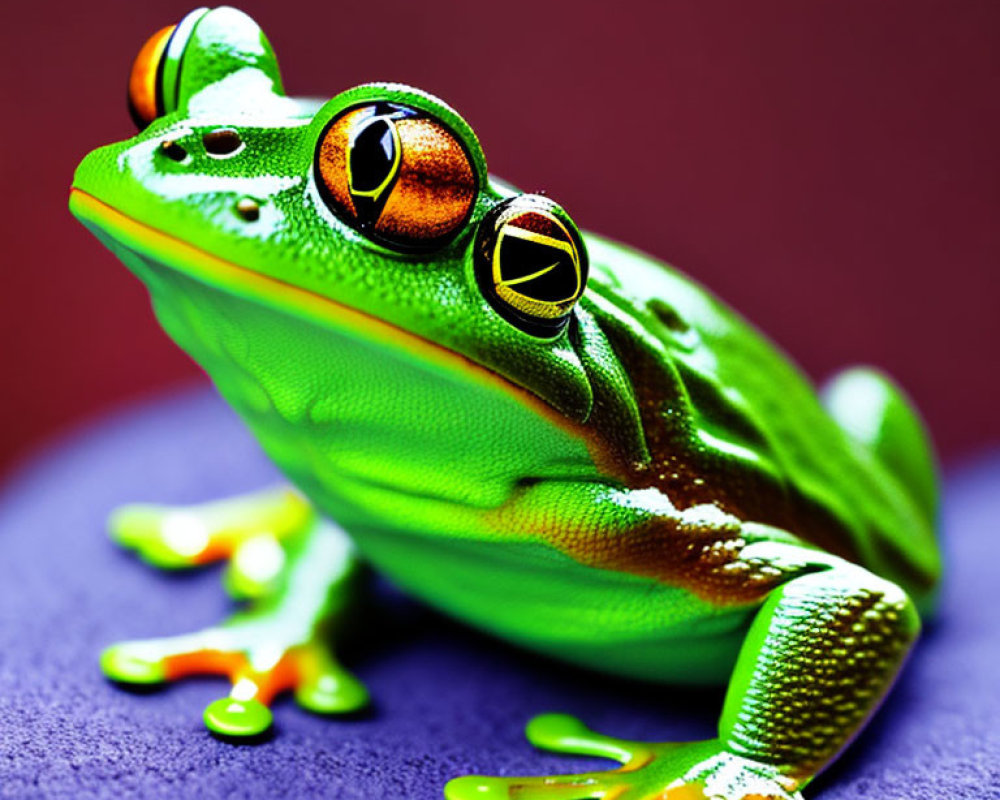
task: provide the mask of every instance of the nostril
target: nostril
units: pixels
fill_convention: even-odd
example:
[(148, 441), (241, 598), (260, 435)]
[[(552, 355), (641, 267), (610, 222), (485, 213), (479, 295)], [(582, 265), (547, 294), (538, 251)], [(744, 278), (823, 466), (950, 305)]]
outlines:
[(258, 220), (260, 215), (260, 207), (257, 201), (251, 198), (245, 197), (239, 200), (235, 205), (235, 209), (238, 215), (246, 221), (250, 222)]
[(243, 143), (239, 134), (234, 128), (222, 128), (203, 134), (203, 145), (208, 155), (216, 157), (226, 157), (234, 155), (242, 149)]
[(160, 146), (163, 153), (169, 158), (177, 162), (182, 162), (187, 158), (188, 154), (186, 150), (176, 142), (172, 140), (163, 140)]

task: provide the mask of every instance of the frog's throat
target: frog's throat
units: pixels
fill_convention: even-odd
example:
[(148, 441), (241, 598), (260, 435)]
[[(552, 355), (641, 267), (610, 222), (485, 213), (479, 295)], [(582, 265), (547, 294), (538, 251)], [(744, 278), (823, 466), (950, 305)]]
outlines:
[(392, 348), (476, 384), (506, 393), (554, 425), (585, 442), (592, 455), (603, 449), (590, 429), (562, 415), (532, 391), (456, 352), (390, 323), (326, 297), (230, 262), (139, 221), (74, 186), (70, 191), (69, 210), (86, 225), (102, 230), (129, 248), (155, 257), (171, 268), (192, 278), (265, 305), (291, 311), (312, 321), (342, 331), (346, 330), (386, 347)]

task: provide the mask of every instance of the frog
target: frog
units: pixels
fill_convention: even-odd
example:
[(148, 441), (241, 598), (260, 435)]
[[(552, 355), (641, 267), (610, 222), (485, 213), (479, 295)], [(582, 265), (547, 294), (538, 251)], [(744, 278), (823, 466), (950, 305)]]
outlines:
[(205, 371), (288, 483), (193, 506), (131, 503), (112, 512), (112, 538), (155, 567), (180, 570), (222, 561), (224, 586), (242, 604), (221, 624), (187, 634), (112, 644), (100, 657), (105, 675), (122, 684), (159, 684), (202, 673), (228, 676), (231, 691), (203, 709), (205, 726), (222, 738), (251, 741), (270, 730), (274, 698), (290, 691), (303, 709), (322, 714), (351, 714), (369, 703), (368, 691), (337, 655), (372, 570), (434, 609), (513, 645), (591, 672), (646, 682), (727, 686), (715, 738), (694, 742), (640, 742), (594, 731), (575, 716), (546, 712), (527, 722), (526, 737), (537, 748), (616, 761), (609, 769), (549, 776), (456, 775), (442, 790), (449, 800), (659, 800), (795, 798), (851, 742), (886, 696), (934, 606), (940, 580), (937, 467), (930, 437), (914, 405), (890, 377), (873, 367), (850, 367), (819, 388), (777, 346), (690, 276), (650, 255), (578, 228), (568, 212), (544, 192), (526, 193), (488, 173), (482, 145), (463, 117), (436, 96), (404, 84), (371, 82), (323, 100), (286, 94), (273, 49), (258, 24), (236, 8), (198, 8), (147, 39), (131, 67), (128, 96), (137, 135), (86, 154), (72, 178), (69, 209), (145, 285), (161, 328)]

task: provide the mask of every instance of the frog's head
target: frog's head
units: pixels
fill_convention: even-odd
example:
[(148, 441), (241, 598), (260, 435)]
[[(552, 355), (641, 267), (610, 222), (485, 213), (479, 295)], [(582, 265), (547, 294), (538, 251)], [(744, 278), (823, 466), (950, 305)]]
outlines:
[(141, 132), (132, 139), (95, 150), (83, 160), (74, 178), (70, 207), (149, 287), (161, 324), (211, 374), (224, 394), (249, 417), (277, 409), (285, 422), (333, 420), (366, 413), (383, 418), (409, 408), (410, 427), (418, 421), (429, 438), (450, 422), (441, 416), (455, 402), (466, 410), (455, 426), (486, 440), (485, 426), (501, 438), (522, 411), (566, 431), (587, 421), (595, 404), (595, 363), (605, 384), (620, 377), (607, 343), (587, 344), (598, 333), (578, 308), (588, 280), (587, 249), (574, 223), (560, 206), (543, 196), (522, 194), (488, 177), (482, 147), (468, 124), (445, 103), (421, 91), (396, 84), (371, 84), (347, 91), (324, 103), (285, 97), (273, 51), (255, 22), (235, 9), (198, 10), (150, 38), (135, 61), (129, 83), (129, 106)]

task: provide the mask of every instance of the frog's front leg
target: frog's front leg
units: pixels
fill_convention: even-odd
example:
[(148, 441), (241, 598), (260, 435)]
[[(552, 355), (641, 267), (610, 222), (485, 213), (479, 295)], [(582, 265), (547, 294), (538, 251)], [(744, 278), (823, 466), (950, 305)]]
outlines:
[[(532, 743), (550, 750), (615, 758), (623, 765), (616, 770), (575, 775), (508, 778), (463, 777), (450, 782), (445, 793), (449, 800), (584, 800), (595, 797), (622, 800), (788, 800), (834, 758), (862, 726), (890, 686), (919, 630), (919, 619), (910, 598), (901, 589), (854, 564), (796, 544), (788, 534), (742, 522), (735, 538), (730, 524), (714, 509), (679, 511), (672, 520), (660, 520), (680, 540), (698, 542), (684, 562), (692, 575), (704, 566), (699, 554), (707, 553), (714, 580), (731, 578), (729, 592), (739, 588), (741, 581), (768, 583), (735, 663), (716, 739), (692, 743), (638, 743), (595, 734), (572, 718), (549, 715), (530, 722), (527, 733)], [(603, 562), (632, 563), (634, 570), (656, 571), (656, 551), (640, 537), (605, 537), (599, 546)], [(736, 551), (736, 559), (719, 564), (718, 552)], [(645, 562), (627, 558), (630, 547), (645, 555)], [(684, 659), (683, 650), (668, 657)]]
[(270, 701), (280, 692), (293, 689), (300, 705), (317, 712), (346, 712), (358, 709), (368, 701), (364, 687), (338, 664), (330, 645), (347, 608), (358, 574), (358, 565), (351, 543), (342, 531), (319, 519), (299, 494), (280, 488), (213, 503), (185, 507), (127, 506), (112, 514), (112, 536), (154, 565), (179, 569), (229, 557), (225, 585), (236, 598), (249, 599), (249, 605), (218, 626), (182, 636), (124, 642), (108, 648), (100, 659), (104, 672), (118, 682), (146, 684), (175, 680), (190, 674), (225, 674), (232, 683), (231, 693), (206, 707), (203, 720), (213, 732), (231, 736), (252, 736), (266, 731), (271, 723)]

